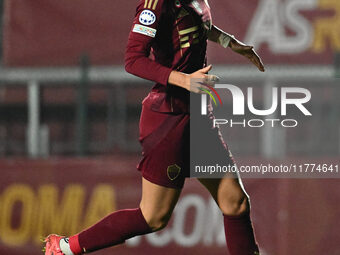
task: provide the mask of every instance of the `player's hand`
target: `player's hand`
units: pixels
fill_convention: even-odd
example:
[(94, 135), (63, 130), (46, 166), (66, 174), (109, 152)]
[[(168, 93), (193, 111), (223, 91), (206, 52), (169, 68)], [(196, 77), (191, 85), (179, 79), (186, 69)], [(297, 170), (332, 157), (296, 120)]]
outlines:
[(202, 90), (208, 88), (204, 85), (214, 86), (217, 81), (218, 83), (219, 79), (216, 75), (209, 75), (208, 72), (212, 70), (212, 65), (210, 65), (197, 71), (187, 76), (186, 89), (194, 93), (206, 93)]
[(213, 68), (210, 64), (209, 66), (208, 66), (190, 74), (186, 74), (181, 72), (175, 71), (175, 70), (171, 72), (169, 77), (168, 82), (173, 85), (181, 87), (191, 92), (196, 93), (205, 93), (203, 89), (208, 89), (206, 88), (208, 87), (204, 85), (214, 86), (214, 85), (219, 79), (217, 76), (213, 75), (209, 75), (208, 72)]
[(253, 46), (249, 46), (241, 42), (236, 39), (232, 39), (230, 42), (230, 47), (233, 51), (242, 55), (249, 59), (260, 71), (264, 72), (265, 70), (265, 69), (260, 57), (258, 55), (253, 48)]

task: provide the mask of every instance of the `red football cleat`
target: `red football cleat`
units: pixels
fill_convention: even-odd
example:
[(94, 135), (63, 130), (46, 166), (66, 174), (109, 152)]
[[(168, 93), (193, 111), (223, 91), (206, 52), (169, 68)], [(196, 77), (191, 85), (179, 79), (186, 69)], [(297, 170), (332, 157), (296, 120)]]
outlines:
[(64, 255), (60, 248), (60, 240), (65, 237), (64, 236), (60, 236), (55, 234), (52, 234), (47, 237), (46, 236), (45, 240), (44, 240), (46, 244), (45, 245), (45, 255)]

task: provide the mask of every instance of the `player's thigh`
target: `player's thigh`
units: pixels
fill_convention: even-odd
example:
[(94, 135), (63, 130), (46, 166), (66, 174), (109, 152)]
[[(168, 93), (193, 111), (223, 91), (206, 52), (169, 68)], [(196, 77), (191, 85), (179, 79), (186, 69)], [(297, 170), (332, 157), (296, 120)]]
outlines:
[(228, 177), (216, 179), (202, 178), (198, 179), (201, 184), (207, 189), (221, 209), (225, 214), (237, 214), (242, 211), (248, 210), (248, 196), (246, 192), (242, 183), (241, 179), (236, 176)]
[(143, 215), (147, 222), (151, 225), (155, 225), (156, 229), (158, 225), (162, 225), (166, 224), (170, 217), (181, 193), (181, 189), (176, 189), (164, 187), (156, 184), (152, 183), (144, 178), (142, 180), (142, 197), (140, 205)]

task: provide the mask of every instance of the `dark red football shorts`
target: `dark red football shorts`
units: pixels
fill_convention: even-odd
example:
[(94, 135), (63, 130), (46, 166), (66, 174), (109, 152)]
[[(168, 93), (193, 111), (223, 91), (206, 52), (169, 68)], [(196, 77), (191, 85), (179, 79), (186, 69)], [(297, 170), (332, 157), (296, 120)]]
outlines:
[[(143, 157), (137, 167), (145, 179), (155, 184), (170, 188), (181, 189), (185, 183), (185, 178), (190, 176), (190, 116), (188, 113), (176, 114), (165, 112), (154, 111), (147, 105), (143, 105), (140, 121), (140, 140), (143, 150), (142, 155)], [(215, 152), (228, 162), (233, 162), (232, 157), (217, 128), (212, 129), (212, 120), (206, 116), (202, 123), (202, 132), (205, 136), (209, 136), (209, 140), (211, 144), (204, 144), (201, 148), (206, 148)]]
[(190, 144), (189, 127), (189, 114), (174, 115), (167, 113), (156, 112), (144, 106), (143, 105), (140, 123), (140, 141), (143, 149), (142, 153), (143, 157), (137, 168), (142, 172), (142, 176), (147, 180), (158, 185), (170, 188), (182, 188), (184, 184), (185, 178), (189, 176), (189, 148)]

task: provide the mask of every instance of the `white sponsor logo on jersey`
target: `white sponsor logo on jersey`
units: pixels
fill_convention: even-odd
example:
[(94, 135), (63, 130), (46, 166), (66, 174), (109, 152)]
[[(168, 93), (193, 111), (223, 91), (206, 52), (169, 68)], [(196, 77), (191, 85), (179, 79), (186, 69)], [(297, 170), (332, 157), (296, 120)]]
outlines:
[(156, 34), (157, 30), (149, 27), (144, 26), (139, 24), (135, 24), (133, 30), (133, 32), (139, 33), (153, 38), (157, 35)]
[(156, 20), (156, 16), (152, 11), (148, 10), (143, 10), (140, 15), (139, 18), (139, 22), (144, 25), (152, 25)]

